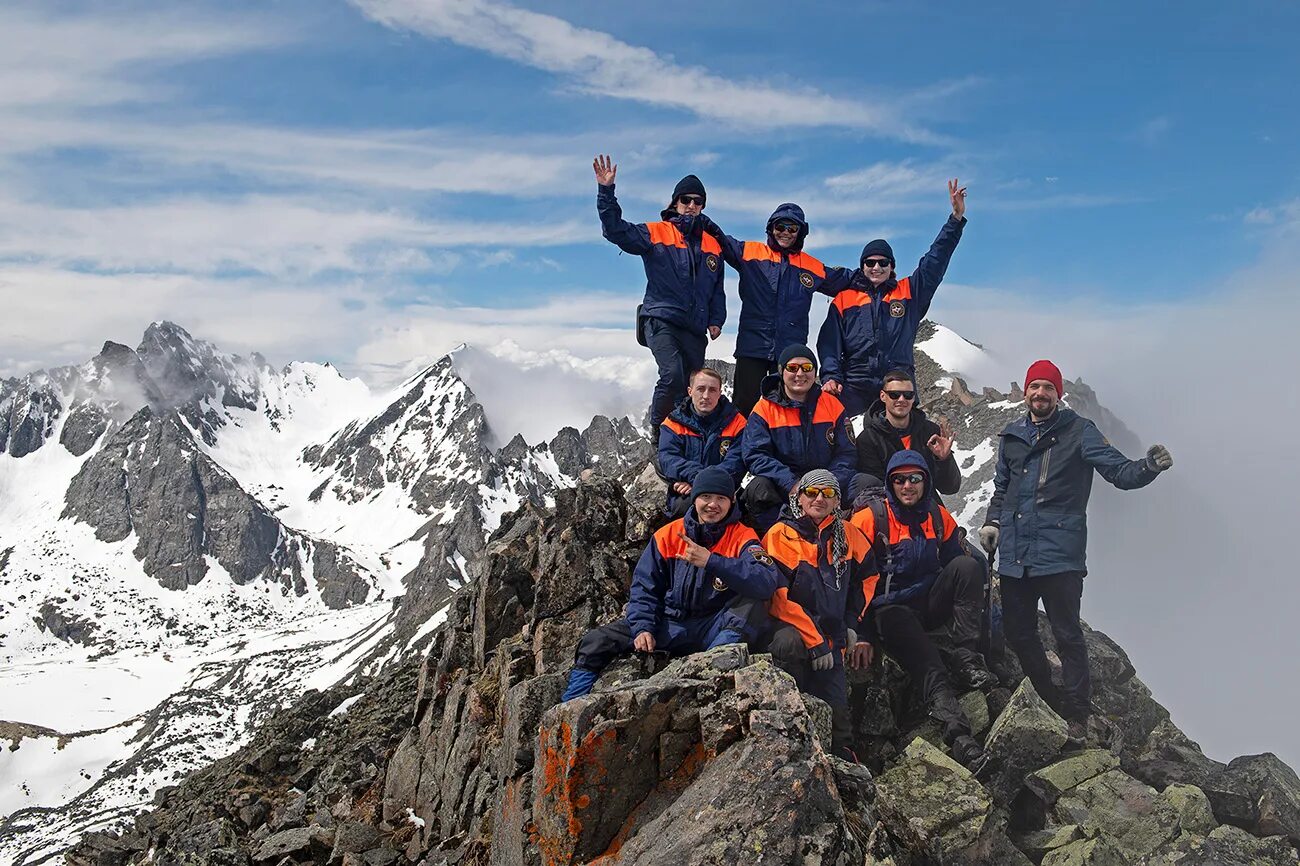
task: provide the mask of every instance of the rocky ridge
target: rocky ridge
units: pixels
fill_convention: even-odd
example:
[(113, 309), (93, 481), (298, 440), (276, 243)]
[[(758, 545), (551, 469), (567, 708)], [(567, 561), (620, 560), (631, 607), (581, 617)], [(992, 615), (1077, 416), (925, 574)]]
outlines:
[(1099, 714), (1083, 743), (1069, 740), (1065, 724), (1034, 692), (1009, 658), (999, 661), (1000, 686), (961, 698), (994, 760), (978, 779), (946, 755), (936, 726), (917, 708), (901, 670), (887, 658), (851, 679), (855, 744), (863, 765), (828, 756), (829, 708), (804, 695), (766, 658), (735, 644), (654, 667), (631, 659), (608, 670), (591, 696), (558, 704), (574, 643), (585, 628), (619, 614), (636, 557), (656, 525), (662, 483), (648, 470), (633, 480), (594, 475), (557, 496), (554, 510), (527, 506), (505, 519), (489, 541), (481, 572), (452, 599), (451, 613), (421, 661), (407, 660), (368, 684), (343, 720), (325, 711), (357, 689), (314, 692), (269, 720), (249, 746), (159, 795), (159, 806), (121, 833), (91, 834), (67, 855), (68, 863), (483, 864), (894, 864), (1296, 864), (1300, 833), (1300, 778), (1271, 754), (1240, 757), (1226, 765), (1207, 759), (1152, 697), (1121, 648), (1097, 631), (1087, 630)]

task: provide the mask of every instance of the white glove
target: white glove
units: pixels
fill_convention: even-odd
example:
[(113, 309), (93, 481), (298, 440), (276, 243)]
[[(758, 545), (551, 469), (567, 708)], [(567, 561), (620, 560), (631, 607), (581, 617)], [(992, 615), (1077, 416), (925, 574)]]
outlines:
[(1148, 449), (1147, 456), (1147, 463), (1153, 469), (1158, 472), (1162, 472), (1171, 468), (1173, 464), (1173, 460), (1172, 456), (1166, 447), (1159, 444), (1155, 444)]
[(855, 630), (849, 627), (846, 631), (846, 649), (851, 651), (858, 642), (858, 636)]
[(997, 525), (989, 524), (979, 528), (978, 533), (981, 546), (988, 556), (992, 557), (997, 550), (1000, 533), (1000, 529)]
[(812, 660), (811, 664), (813, 671), (824, 671), (832, 669), (834, 665), (833, 652), (829, 650), (823, 654), (818, 656)]

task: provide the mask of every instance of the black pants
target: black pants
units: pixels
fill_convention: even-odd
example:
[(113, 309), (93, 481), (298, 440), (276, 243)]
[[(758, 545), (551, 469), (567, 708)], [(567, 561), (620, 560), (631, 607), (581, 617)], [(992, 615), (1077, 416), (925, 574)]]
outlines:
[(955, 558), (944, 567), (928, 593), (907, 603), (883, 606), (874, 612), (875, 624), (883, 650), (896, 659), (918, 686), (922, 700), (944, 727), (944, 738), (950, 743), (955, 737), (970, 734), (969, 722), (958, 706), (947, 668), (938, 648), (927, 632), (947, 623), (954, 649), (953, 660), (959, 665), (983, 662), (977, 652), (984, 601), (984, 569), (973, 557), (963, 555)]
[(759, 399), (762, 380), (769, 374), (776, 371), (776, 362), (765, 358), (739, 357), (736, 360), (733, 382), (732, 403), (742, 415), (748, 416)]
[(704, 366), (707, 338), (704, 333), (693, 333), (687, 329), (653, 317), (647, 317), (642, 321), (643, 336), (655, 359), (658, 369), (658, 376), (649, 410), (651, 426), (656, 435), (661, 424), (677, 403), (687, 392), (689, 374)]
[(767, 651), (771, 653), (775, 664), (794, 678), (800, 690), (826, 701), (832, 709), (832, 749), (836, 754), (845, 748), (852, 749), (852, 728), (848, 709), (847, 686), (842, 653), (838, 646), (832, 651), (833, 667), (820, 671), (813, 669), (800, 633), (794, 626), (787, 623), (778, 623), (769, 640)]
[[(1084, 574), (1076, 571), (1043, 576), (1003, 577), (1000, 584), (1005, 637), (1016, 653), (1022, 668), (1042, 697), (1067, 719), (1083, 720), (1089, 715), (1091, 688), (1087, 647), (1080, 623), (1080, 608)], [(1062, 668), (1062, 689), (1058, 692), (1051, 680), (1049, 664), (1038, 633), (1038, 606), (1040, 598), (1046, 611), (1055, 640)]]

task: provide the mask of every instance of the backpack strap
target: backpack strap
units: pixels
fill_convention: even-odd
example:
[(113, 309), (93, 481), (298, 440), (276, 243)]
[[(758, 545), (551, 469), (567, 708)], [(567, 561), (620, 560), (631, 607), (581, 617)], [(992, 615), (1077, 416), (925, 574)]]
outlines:
[(892, 548), (888, 542), (888, 505), (884, 498), (874, 497), (867, 503), (873, 515), (873, 537), (870, 539), (878, 568), (885, 576), (885, 583), (884, 594), (888, 596), (893, 575), (893, 561)]

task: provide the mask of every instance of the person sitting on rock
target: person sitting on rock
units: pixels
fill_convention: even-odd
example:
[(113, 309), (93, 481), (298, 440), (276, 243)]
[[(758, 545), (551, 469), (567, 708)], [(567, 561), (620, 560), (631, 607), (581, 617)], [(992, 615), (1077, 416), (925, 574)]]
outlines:
[(866, 244), (860, 256), (861, 269), (854, 272), (850, 285), (834, 297), (816, 342), (823, 361), (822, 377), (823, 387), (840, 398), (850, 415), (861, 414), (876, 399), (885, 371), (899, 368), (914, 374), (914, 343), (919, 325), (927, 312), (964, 230), (967, 191), (954, 178), (948, 184), (952, 213), (911, 276), (896, 280), (894, 255), (890, 243), (880, 238)]
[(816, 356), (806, 345), (790, 345), (783, 350), (779, 359), (779, 375), (770, 375), (763, 381), (762, 396), (749, 417), (744, 440), (744, 460), (746, 467), (754, 476), (744, 492), (747, 515), (758, 530), (764, 533), (776, 520), (782, 506), (796, 490), (799, 478), (812, 469), (825, 468), (835, 475), (841, 490), (847, 490), (852, 479), (855, 460), (854, 446), (849, 434), (844, 408), (837, 398), (823, 391), (816, 383)]
[[(964, 690), (990, 687), (997, 683), (977, 649), (984, 607), (985, 566), (964, 552), (952, 514), (929, 495), (930, 474), (925, 457), (916, 451), (902, 450), (889, 459), (886, 492), (882, 507), (862, 507), (850, 520), (871, 541), (882, 575), (863, 621), (862, 637), (868, 662), (873, 644), (878, 644), (910, 674), (930, 715), (943, 725), (943, 735), (957, 760), (970, 767), (982, 760), (983, 749), (973, 737), (970, 723), (957, 701), (954, 685)], [(952, 675), (927, 631), (946, 625), (952, 644)]]
[(745, 474), (741, 441), (746, 422), (722, 392), (722, 377), (716, 370), (705, 367), (691, 373), (688, 396), (682, 400), (660, 427), (658, 447), (659, 471), (669, 481), (667, 511), (671, 517), (683, 517), (693, 502), (692, 481), (706, 467), (717, 465), (727, 471), (738, 487)]
[(733, 477), (720, 467), (707, 467), (696, 475), (692, 486), (693, 506), (684, 516), (657, 530), (636, 565), (625, 617), (587, 632), (579, 642), (563, 701), (590, 693), (602, 670), (619, 655), (632, 651), (683, 655), (725, 644), (743, 642), (763, 628), (754, 620), (764, 618), (762, 608), (776, 588), (777, 570), (752, 529), (739, 522)]
[[(1091, 708), (1088, 650), (1079, 618), (1086, 564), (1086, 514), (1094, 471), (1120, 490), (1144, 488), (1174, 464), (1171, 454), (1163, 445), (1152, 445), (1143, 459), (1130, 460), (1110, 443), (1092, 421), (1058, 404), (1064, 393), (1062, 372), (1049, 360), (1038, 360), (1029, 367), (1024, 380), (1024, 400), (1029, 412), (1001, 431), (992, 498), (978, 538), (990, 557), (997, 556), (1005, 636), (1038, 693), (1070, 724), (1072, 738), (1085, 736)], [(1062, 689), (1055, 688), (1038, 630), (1038, 607), (1041, 599), (1051, 626), (1061, 664)]]
[(910, 449), (922, 455), (934, 484), (927, 493), (940, 502), (939, 494), (956, 494), (960, 488), (962, 477), (952, 450), (954, 438), (945, 421), (942, 425), (930, 420), (922, 410), (916, 406), (917, 392), (912, 376), (904, 370), (893, 370), (886, 374), (879, 395), (880, 403), (873, 407), (862, 431), (856, 438), (857, 471), (878, 479), (885, 478), (888, 461), (898, 452)]
[(840, 501), (840, 481), (826, 469), (814, 469), (802, 475), (779, 520), (766, 534), (763, 545), (778, 565), (779, 581), (770, 606), (773, 629), (767, 645), (777, 665), (794, 677), (800, 689), (829, 703), (832, 711), (832, 749), (836, 755), (851, 758), (852, 737), (843, 657), (846, 652), (855, 662), (870, 661), (870, 647), (857, 644), (856, 629), (877, 582), (876, 564), (868, 538), (835, 512)]

